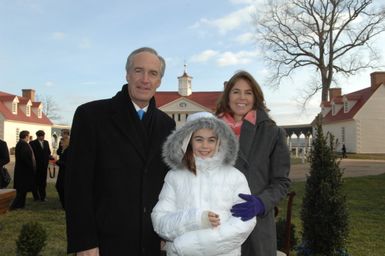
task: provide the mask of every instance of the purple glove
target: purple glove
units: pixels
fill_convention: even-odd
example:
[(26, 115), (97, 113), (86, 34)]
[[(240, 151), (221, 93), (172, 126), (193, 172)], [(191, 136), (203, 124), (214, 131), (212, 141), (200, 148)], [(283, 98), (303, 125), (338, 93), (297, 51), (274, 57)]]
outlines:
[(239, 194), (239, 197), (245, 200), (246, 202), (241, 203), (233, 205), (232, 209), (229, 211), (231, 211), (233, 216), (236, 217), (241, 217), (241, 221), (246, 221), (251, 219), (256, 216), (258, 216), (264, 214), (265, 210), (264, 204), (263, 203), (257, 196), (253, 195), (243, 194)]

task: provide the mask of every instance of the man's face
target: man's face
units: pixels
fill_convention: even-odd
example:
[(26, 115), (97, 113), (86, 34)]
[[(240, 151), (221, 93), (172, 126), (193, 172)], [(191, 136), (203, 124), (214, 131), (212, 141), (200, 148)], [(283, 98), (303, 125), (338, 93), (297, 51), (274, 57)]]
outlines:
[(161, 82), (161, 76), (160, 71), (161, 63), (158, 57), (152, 53), (146, 52), (141, 52), (134, 56), (133, 63), (126, 76), (128, 84), (128, 92), (133, 102), (135, 102), (138, 106), (142, 108), (148, 105), (149, 101), (154, 95)]
[(42, 136), (37, 136), (37, 139), (41, 141), (43, 141), (45, 137), (44, 135), (40, 135)]

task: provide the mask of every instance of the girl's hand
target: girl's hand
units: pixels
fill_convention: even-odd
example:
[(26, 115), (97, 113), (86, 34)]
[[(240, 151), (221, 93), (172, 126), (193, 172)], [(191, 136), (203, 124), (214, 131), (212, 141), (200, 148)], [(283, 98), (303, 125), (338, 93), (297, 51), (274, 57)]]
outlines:
[(210, 223), (212, 227), (216, 227), (220, 225), (220, 220), (219, 215), (213, 212), (209, 211), (208, 214), (208, 218)]

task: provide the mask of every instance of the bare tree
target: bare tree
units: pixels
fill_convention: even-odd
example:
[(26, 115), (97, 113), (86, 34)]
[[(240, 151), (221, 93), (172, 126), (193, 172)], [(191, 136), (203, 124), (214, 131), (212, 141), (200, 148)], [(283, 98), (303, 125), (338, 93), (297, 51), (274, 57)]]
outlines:
[(56, 121), (61, 119), (61, 117), (58, 113), (59, 109), (58, 105), (57, 105), (52, 96), (46, 95), (42, 96), (38, 95), (37, 98), (43, 105), (43, 112), (50, 120), (54, 120)]
[(373, 1), (365, 0), (306, 0), (278, 1), (268, 1), (265, 9), (260, 16), (256, 16), (255, 23), (258, 41), (268, 62), (271, 73), (268, 79), (271, 86), (278, 86), (283, 78), (287, 78), (300, 69), (313, 68), (318, 78), (316, 83), (308, 84), (303, 105), (320, 90), (322, 91), (321, 101), (327, 100), (328, 90), (334, 80), (334, 76), (338, 73), (347, 77), (367, 68), (378, 68), (381, 56), (373, 45), (373, 38), (384, 31), (385, 8), (374, 6)]

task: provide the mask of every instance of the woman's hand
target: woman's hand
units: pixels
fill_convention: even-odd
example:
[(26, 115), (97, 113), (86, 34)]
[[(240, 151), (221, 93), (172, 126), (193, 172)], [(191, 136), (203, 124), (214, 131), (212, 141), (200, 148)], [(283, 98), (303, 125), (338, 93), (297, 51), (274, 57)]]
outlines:
[(208, 214), (208, 218), (210, 223), (212, 227), (216, 227), (220, 225), (220, 220), (219, 215), (213, 212), (209, 211)]
[(79, 252), (76, 253), (76, 256), (99, 256), (99, 251), (98, 247), (96, 248), (95, 248)]

